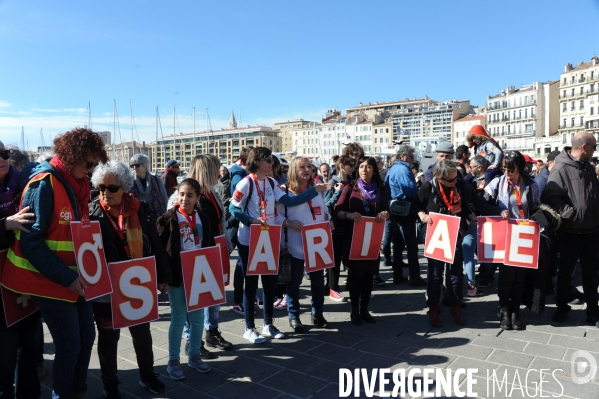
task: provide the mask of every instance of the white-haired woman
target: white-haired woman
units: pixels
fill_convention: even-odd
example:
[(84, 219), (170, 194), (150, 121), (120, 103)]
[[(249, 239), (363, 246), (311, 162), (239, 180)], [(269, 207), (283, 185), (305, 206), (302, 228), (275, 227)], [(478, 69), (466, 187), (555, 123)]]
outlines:
[(130, 160), (130, 167), (135, 171), (135, 179), (134, 183), (131, 187), (130, 191), (138, 200), (147, 202), (155, 212), (156, 217), (160, 216), (166, 212), (167, 204), (167, 194), (162, 180), (155, 176), (149, 173), (149, 159), (146, 155), (139, 153), (132, 156)]
[[(100, 194), (90, 205), (90, 220), (99, 220), (106, 259), (109, 263), (150, 256), (156, 256), (158, 287), (161, 292), (165, 292), (172, 277), (169, 259), (158, 236), (154, 213), (146, 202), (140, 201), (128, 192), (134, 184), (134, 178), (129, 168), (123, 163), (115, 161), (99, 165), (94, 171), (91, 181)], [(98, 333), (98, 353), (103, 384), (106, 398), (119, 398), (117, 371), (117, 352), (120, 330), (113, 328), (110, 299), (110, 294), (92, 300), (92, 305)], [(153, 393), (165, 392), (165, 385), (156, 378), (153, 366), (154, 362), (150, 329), (150, 323), (143, 323), (129, 328), (137, 358), (140, 376), (140, 385), (146, 387)]]

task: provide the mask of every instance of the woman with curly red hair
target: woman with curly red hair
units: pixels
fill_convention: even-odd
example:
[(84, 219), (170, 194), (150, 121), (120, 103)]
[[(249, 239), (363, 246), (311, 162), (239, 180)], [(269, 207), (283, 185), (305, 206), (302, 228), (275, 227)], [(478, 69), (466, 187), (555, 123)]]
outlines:
[(70, 228), (70, 221), (89, 220), (90, 181), (87, 176), (101, 162), (106, 163), (108, 159), (102, 138), (88, 128), (77, 128), (54, 138), (55, 158), (22, 170), (22, 183), (26, 183), (22, 198), (21, 207), (29, 207), (35, 214), (35, 223), (25, 225), (29, 232), (17, 231), (8, 252), (1, 283), (10, 290), (32, 296), (39, 309), (51, 333), (55, 346), (55, 358), (53, 366), (53, 398), (82, 398), (87, 388), (86, 379), (95, 333), (91, 303), (85, 300), (85, 285), (77, 269)]

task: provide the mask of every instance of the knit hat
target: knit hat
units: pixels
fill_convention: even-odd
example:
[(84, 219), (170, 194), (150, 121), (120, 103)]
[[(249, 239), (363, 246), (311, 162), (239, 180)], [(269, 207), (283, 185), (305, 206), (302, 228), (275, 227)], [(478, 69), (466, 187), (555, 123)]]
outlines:
[(484, 127), (480, 125), (474, 125), (470, 130), (466, 137), (466, 141), (470, 149), (474, 146), (473, 137), (475, 136), (479, 136), (483, 141), (485, 140), (489, 140), (495, 143), (495, 145), (499, 148), (500, 148), (499, 144), (490, 136), (489, 135)]

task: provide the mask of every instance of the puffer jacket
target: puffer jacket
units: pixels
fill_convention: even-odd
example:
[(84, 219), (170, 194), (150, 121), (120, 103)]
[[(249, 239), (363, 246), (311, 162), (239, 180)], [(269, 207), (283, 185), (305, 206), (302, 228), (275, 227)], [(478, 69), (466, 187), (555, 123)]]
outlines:
[(555, 165), (549, 176), (544, 194), (544, 203), (560, 213), (561, 219), (560, 231), (575, 234), (587, 234), (599, 231), (599, 183), (595, 175), (594, 168), (586, 161), (576, 161), (570, 154), (570, 147), (566, 147), (555, 159)]

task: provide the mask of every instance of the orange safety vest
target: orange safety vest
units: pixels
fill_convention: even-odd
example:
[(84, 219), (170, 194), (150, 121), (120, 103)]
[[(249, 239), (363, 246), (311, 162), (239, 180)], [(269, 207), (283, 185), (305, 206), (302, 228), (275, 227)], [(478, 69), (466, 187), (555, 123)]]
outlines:
[[(76, 302), (80, 295), (59, 284), (52, 282), (42, 274), (27, 260), (22, 251), (20, 240), (21, 231), (16, 230), (15, 239), (9, 248), (2, 276), (2, 285), (12, 291), (25, 294), (72, 302)], [(45, 243), (60, 259), (63, 263), (73, 270), (78, 272), (70, 227), (70, 223), (75, 215), (65, 188), (62, 183), (48, 172), (44, 172), (36, 175), (29, 181), (23, 192), (22, 199), (31, 183), (43, 180), (48, 177), (53, 189), (54, 197), (53, 214), (46, 232)]]

